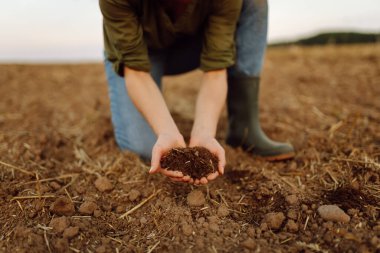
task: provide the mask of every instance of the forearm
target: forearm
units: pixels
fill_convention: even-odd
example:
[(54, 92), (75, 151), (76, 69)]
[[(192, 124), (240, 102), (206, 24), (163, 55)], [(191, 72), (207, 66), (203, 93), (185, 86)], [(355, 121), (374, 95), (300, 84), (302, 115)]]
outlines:
[(126, 87), (130, 96), (132, 101), (138, 110), (139, 110), (150, 125), (157, 136), (158, 135), (168, 133), (179, 133), (178, 129), (173, 120), (167, 107), (165, 102), (159, 89), (152, 78), (149, 73), (138, 71), (133, 70), (125, 67), (125, 77)]
[(204, 73), (202, 78), (201, 85), (196, 104), (195, 119), (191, 135), (194, 136), (210, 136), (215, 137), (218, 123), (219, 117), (224, 105), (226, 99), (227, 91), (227, 74), (225, 69), (223, 70), (213, 71)]

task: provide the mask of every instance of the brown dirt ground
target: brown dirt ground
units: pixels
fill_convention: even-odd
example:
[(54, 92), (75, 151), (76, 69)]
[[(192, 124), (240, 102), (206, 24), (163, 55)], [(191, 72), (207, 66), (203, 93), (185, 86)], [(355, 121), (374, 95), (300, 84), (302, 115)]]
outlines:
[[(248, 252), (256, 249), (262, 252), (374, 252), (380, 250), (380, 162), (380, 45), (365, 46), (291, 47), (270, 49), (266, 59), (261, 100), (262, 124), (267, 133), (275, 139), (292, 142), (298, 150), (293, 161), (273, 163), (267, 162), (226, 146), (228, 164), (226, 174), (207, 186), (198, 187), (170, 182), (161, 175), (147, 175), (148, 167), (134, 154), (120, 152), (114, 142), (104, 72), (101, 64), (87, 65), (0, 65), (0, 252)], [(166, 78), (164, 92), (175, 119), (187, 137), (191, 128), (194, 101), (200, 75), (197, 71), (182, 76)], [(337, 204), (351, 217), (348, 223), (323, 221), (316, 209), (323, 204)], [(226, 130), (226, 115), (224, 111), (217, 138), (223, 140)], [(194, 189), (199, 189), (188, 198), (195, 198), (196, 206), (189, 206), (187, 196)], [(137, 205), (149, 197), (144, 206)], [(60, 217), (63, 212), (68, 218), (53, 219)], [(130, 215), (122, 215), (128, 210)]]

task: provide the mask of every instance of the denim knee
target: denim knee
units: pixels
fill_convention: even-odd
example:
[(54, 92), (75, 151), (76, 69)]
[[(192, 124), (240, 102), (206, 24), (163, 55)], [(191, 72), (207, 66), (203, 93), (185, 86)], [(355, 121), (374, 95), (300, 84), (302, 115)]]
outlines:
[(156, 140), (156, 137), (148, 123), (137, 109), (130, 98), (126, 88), (124, 79), (115, 73), (112, 68), (112, 64), (107, 60), (105, 60), (105, 67), (108, 84), (108, 88), (110, 100), (111, 114), (112, 123), (114, 128), (116, 142), (122, 150), (129, 150), (138, 154), (148, 160), (151, 156), (152, 148)]
[(267, 0), (244, 0), (241, 15), (240, 15), (236, 32), (236, 63), (228, 70), (230, 76), (260, 76), (262, 68), (267, 42), (268, 14), (268, 7)]
[(119, 148), (124, 151), (126, 150), (131, 151), (137, 154), (146, 160), (150, 160), (154, 143), (156, 142), (155, 138), (151, 138), (154, 136), (144, 136), (138, 135), (133, 138), (126, 136), (126, 134), (121, 131), (118, 131), (115, 126), (115, 136), (116, 142)]

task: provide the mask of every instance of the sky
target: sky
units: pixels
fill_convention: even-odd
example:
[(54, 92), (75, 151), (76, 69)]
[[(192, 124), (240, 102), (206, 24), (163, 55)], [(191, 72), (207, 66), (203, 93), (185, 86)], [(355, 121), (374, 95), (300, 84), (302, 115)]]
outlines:
[[(102, 59), (103, 42), (102, 37), (102, 19), (97, 0), (14, 0), (2, 2), (0, 10), (0, 62), (81, 62), (98, 61)], [(269, 42), (276, 42), (286, 40), (291, 40), (316, 34), (325, 31), (347, 31), (380, 32), (380, 0), (269, 0)]]

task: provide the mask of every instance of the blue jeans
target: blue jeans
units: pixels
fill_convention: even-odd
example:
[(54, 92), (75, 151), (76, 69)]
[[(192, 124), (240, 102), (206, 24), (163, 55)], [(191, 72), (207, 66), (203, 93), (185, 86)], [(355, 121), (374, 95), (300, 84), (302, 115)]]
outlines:
[[(129, 150), (138, 154), (145, 159), (150, 159), (152, 148), (156, 140), (156, 137), (148, 123), (138, 111), (132, 102), (129, 96), (126, 88), (124, 79), (116, 74), (113, 69), (111, 62), (105, 59), (105, 69), (108, 83), (111, 106), (112, 120), (116, 141), (119, 147), (123, 150)], [(259, 77), (261, 72), (267, 41), (268, 7), (267, 0), (244, 0), (243, 5), (236, 32), (236, 64), (228, 69), (228, 76), (246, 76)], [(166, 74), (169, 75), (178, 74), (193, 70), (199, 67), (202, 41), (201, 35), (189, 40), (181, 41), (177, 43), (170, 48), (162, 50), (150, 50), (149, 55), (151, 66), (151, 75), (157, 84), (161, 89), (161, 77)]]

